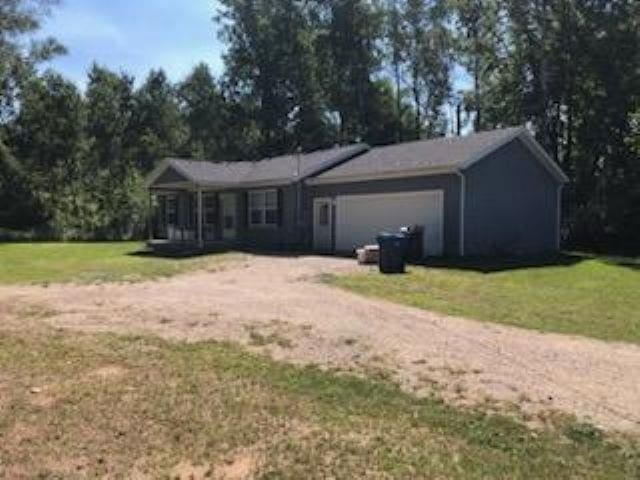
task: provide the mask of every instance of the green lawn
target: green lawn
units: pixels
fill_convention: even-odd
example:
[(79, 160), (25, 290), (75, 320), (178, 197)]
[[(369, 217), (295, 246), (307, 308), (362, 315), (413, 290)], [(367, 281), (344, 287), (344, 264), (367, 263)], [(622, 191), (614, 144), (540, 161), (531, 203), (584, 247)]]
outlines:
[(84, 282), (138, 280), (181, 273), (190, 269), (206, 267), (233, 258), (231, 254), (219, 254), (188, 258), (165, 258), (143, 255), (144, 242), (103, 242), (87, 243), (75, 242), (63, 243), (55, 242), (49, 243), (27, 242), (23, 243), (0, 243), (0, 284), (67, 282)]
[(211, 342), (192, 344), (162, 341), (156, 338), (82, 334), (51, 330), (25, 320), (19, 327), (0, 326), (0, 477), (5, 478), (179, 478), (221, 478), (229, 472), (246, 474), (229, 478), (291, 479), (306, 478), (504, 478), (637, 478), (640, 473), (640, 447), (635, 440), (609, 437), (590, 426), (559, 419), (556, 428), (534, 432), (511, 418), (452, 408), (435, 399), (416, 399), (390, 384), (279, 363), (243, 352), (239, 347)]
[(406, 275), (382, 275), (377, 272), (358, 273), (346, 276), (328, 278), (329, 282), (358, 293), (439, 312), (544, 331), (583, 335), (603, 339), (640, 343), (640, 261), (636, 259), (614, 259), (577, 256), (562, 256), (559, 263), (535, 266), (516, 263), (491, 264), (468, 261), (425, 267), (411, 267)]

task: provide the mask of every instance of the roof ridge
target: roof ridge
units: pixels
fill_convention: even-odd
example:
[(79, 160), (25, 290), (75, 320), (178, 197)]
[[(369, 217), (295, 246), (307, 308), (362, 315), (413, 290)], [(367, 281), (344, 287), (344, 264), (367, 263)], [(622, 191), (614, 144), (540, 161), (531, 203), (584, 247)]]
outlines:
[(462, 141), (471, 139), (478, 136), (500, 132), (507, 132), (526, 129), (523, 125), (517, 126), (498, 128), (489, 130), (475, 131), (465, 135), (443, 136), (413, 140), (371, 147), (373, 150), (382, 149), (390, 147), (405, 146), (422, 143), (438, 142), (447, 140), (450, 141)]
[[(254, 164), (262, 162), (271, 161), (283, 158), (297, 156), (297, 151), (269, 157), (264, 157), (254, 160), (232, 160), (218, 161), (211, 159), (199, 159), (175, 157), (165, 157), (163, 160), (199, 163), (209, 163), (218, 165), (225, 164), (240, 164), (244, 163), (249, 164)], [(304, 152), (300, 152), (301, 155), (309, 155), (328, 152), (344, 149), (362, 147), (369, 147), (369, 145), (364, 142), (357, 142), (346, 145), (341, 145), (328, 148), (320, 148), (315, 150)]]

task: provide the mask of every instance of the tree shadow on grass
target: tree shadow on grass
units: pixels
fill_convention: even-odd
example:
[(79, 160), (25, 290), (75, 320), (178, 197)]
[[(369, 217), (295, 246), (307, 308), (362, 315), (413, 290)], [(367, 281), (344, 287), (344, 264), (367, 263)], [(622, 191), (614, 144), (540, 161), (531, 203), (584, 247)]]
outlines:
[(604, 260), (606, 264), (627, 268), (636, 271), (640, 271), (640, 257), (604, 257), (603, 261)]
[(208, 246), (201, 248), (196, 245), (186, 244), (166, 244), (149, 246), (144, 249), (129, 253), (130, 256), (145, 257), (153, 258), (182, 259), (194, 258), (211, 255), (230, 253), (241, 253), (274, 257), (298, 257), (311, 255), (308, 252), (259, 248), (251, 245), (229, 244), (219, 244)]
[(148, 247), (146, 248), (127, 253), (128, 256), (151, 258), (157, 258), (179, 260), (201, 257), (211, 255), (228, 253), (236, 250), (221, 246), (209, 247), (201, 249), (197, 247), (183, 246), (170, 246), (172, 247), (154, 248)]
[(493, 273), (516, 270), (537, 268), (554, 267), (570, 267), (588, 259), (589, 257), (577, 254), (559, 254), (555, 255), (540, 257), (511, 257), (507, 258), (485, 257), (445, 258), (431, 258), (414, 264), (426, 267), (457, 270), (472, 271), (482, 273)]

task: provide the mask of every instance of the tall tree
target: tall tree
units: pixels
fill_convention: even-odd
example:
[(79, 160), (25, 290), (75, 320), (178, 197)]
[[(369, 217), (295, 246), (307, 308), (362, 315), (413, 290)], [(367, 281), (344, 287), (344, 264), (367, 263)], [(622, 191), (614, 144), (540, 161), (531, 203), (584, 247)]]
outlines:
[(31, 36), (39, 30), (41, 18), (47, 14), (50, 8), (57, 3), (53, 0), (0, 0), (0, 227), (24, 228), (43, 222), (43, 216), (37, 200), (30, 189), (28, 183), (29, 172), (24, 169), (13, 153), (8, 140), (8, 126), (17, 113), (19, 103), (17, 99), (21, 89), (36, 73), (37, 64), (56, 55), (64, 52), (64, 48), (52, 38), (36, 41)]
[(376, 94), (374, 83), (374, 75), (381, 69), (382, 53), (379, 46), (384, 33), (383, 24), (384, 12), (378, 3), (360, 0), (321, 1), (323, 23), (319, 42), (325, 81), (324, 88), (328, 93), (331, 109), (339, 114), (340, 134), (340, 141), (346, 143), (359, 139), (367, 140), (368, 132), (372, 126), (369, 109), (371, 100)]
[(205, 63), (198, 64), (179, 87), (178, 91), (181, 107), (188, 129), (187, 149), (193, 157), (220, 160), (223, 154), (228, 117), (226, 102), (209, 68)]
[(41, 78), (35, 78), (23, 87), (20, 97), (20, 108), (18, 116), (12, 128), (12, 143), (15, 147), (15, 154), (24, 170), (28, 171), (30, 188), (36, 195), (52, 227), (62, 236), (74, 236), (79, 232), (91, 229), (92, 216), (89, 212), (91, 208), (85, 194), (86, 190), (83, 185), (85, 174), (86, 143), (84, 135), (86, 113), (82, 98), (75, 85), (54, 73), (47, 73)]
[(94, 64), (90, 70), (86, 94), (87, 124), (86, 131), (89, 143), (88, 167), (92, 177), (91, 197), (96, 209), (93, 236), (109, 238), (123, 238), (131, 235), (137, 224), (144, 220), (140, 217), (144, 211), (145, 196), (142, 191), (142, 179), (135, 166), (134, 151), (134, 139), (131, 134), (131, 125), (134, 109), (133, 78), (125, 74), (118, 74)]
[(107, 170), (112, 173), (127, 170), (130, 158), (127, 149), (131, 147), (130, 128), (134, 109), (133, 78), (125, 74), (117, 74), (105, 68), (94, 64), (89, 71), (86, 95), (87, 109), (87, 133), (92, 142), (92, 150), (94, 166), (97, 170)]
[[(395, 90), (395, 101), (396, 115), (400, 118), (403, 113), (403, 71), (405, 60), (405, 55), (407, 47), (406, 26), (403, 15), (404, 8), (400, 0), (387, 0), (386, 11), (386, 33), (387, 59), (390, 64)], [(398, 123), (395, 138), (396, 142), (401, 142), (402, 138), (400, 123)]]
[(422, 0), (407, 0), (404, 16), (407, 27), (406, 55), (408, 74), (413, 100), (413, 106), (415, 114), (414, 129), (414, 137), (420, 139), (424, 130), (428, 137), (445, 134), (446, 129), (446, 121), (443, 117), (443, 105), (450, 92), (450, 84), (449, 73), (450, 68), (449, 51), (449, 35), (444, 26), (444, 19), (438, 3), (433, 3)]
[(485, 90), (490, 77), (495, 68), (499, 66), (499, 54), (502, 48), (501, 41), (504, 37), (501, 30), (501, 0), (451, 0), (450, 5), (456, 24), (458, 33), (456, 40), (458, 45), (459, 59), (461, 63), (471, 75), (473, 87), (465, 99), (466, 109), (474, 113), (474, 128), (477, 132), (489, 126), (484, 118), (485, 108), (490, 103), (486, 99)]
[(52, 38), (37, 41), (29, 37), (39, 30), (42, 17), (48, 13), (51, 7), (57, 4), (57, 0), (0, 0), (0, 122), (5, 121), (10, 114), (14, 113), (15, 99), (21, 85), (33, 76), (37, 64), (54, 56), (65, 52), (64, 47)]
[(136, 163), (142, 172), (149, 172), (161, 158), (182, 153), (187, 133), (180, 110), (176, 90), (170, 82), (163, 70), (152, 70), (144, 83), (134, 94), (134, 108), (130, 130), (135, 142), (135, 149), (133, 153)]
[(260, 133), (260, 154), (273, 155), (302, 146), (308, 149), (327, 143), (328, 131), (327, 119), (324, 114), (324, 100), (319, 89), (317, 66), (314, 48), (314, 33), (311, 29), (310, 18), (313, 2), (306, 4), (292, 0), (253, 0), (248, 2), (240, 0), (224, 0), (222, 10), (217, 18), (222, 27), (222, 38), (228, 45), (225, 61), (227, 68), (227, 81), (235, 101), (249, 106), (249, 111), (255, 121)]

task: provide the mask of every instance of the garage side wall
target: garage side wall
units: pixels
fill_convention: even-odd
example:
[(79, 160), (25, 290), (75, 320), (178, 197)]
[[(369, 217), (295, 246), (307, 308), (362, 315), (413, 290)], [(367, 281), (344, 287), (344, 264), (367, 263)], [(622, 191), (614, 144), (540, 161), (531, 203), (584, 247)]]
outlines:
[(557, 207), (558, 183), (520, 140), (515, 140), (474, 164), (465, 173), (466, 183), (465, 226), (465, 255), (536, 255), (555, 251), (557, 247)]
[(459, 248), (460, 190), (460, 179), (455, 175), (436, 175), (430, 176), (344, 183), (338, 184), (307, 186), (304, 205), (304, 219), (306, 219), (304, 230), (305, 244), (307, 249), (313, 249), (313, 227), (312, 223), (313, 215), (312, 208), (313, 198), (322, 197), (329, 197), (334, 198), (340, 195), (361, 195), (381, 193), (393, 193), (429, 190), (442, 190), (444, 194), (444, 254), (448, 256), (454, 256), (458, 254)]

